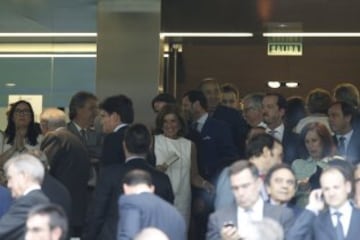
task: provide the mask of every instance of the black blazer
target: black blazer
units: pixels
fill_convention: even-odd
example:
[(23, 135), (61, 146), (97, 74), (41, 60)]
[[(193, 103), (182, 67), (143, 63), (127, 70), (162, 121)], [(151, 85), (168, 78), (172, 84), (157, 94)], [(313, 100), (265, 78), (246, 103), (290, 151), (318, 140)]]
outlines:
[(79, 139), (65, 128), (51, 132), (47, 133), (41, 144), (40, 148), (47, 156), (50, 166), (49, 174), (51, 175), (63, 184), (69, 190), (72, 200), (72, 207), (70, 219), (70, 226), (82, 226), (84, 223), (87, 205), (87, 183), (89, 179), (90, 167), (90, 160), (85, 147)]
[(141, 169), (150, 173), (152, 177), (155, 188), (155, 194), (167, 201), (173, 204), (174, 197), (170, 181), (167, 175), (159, 171), (154, 168), (142, 158), (136, 158), (130, 160), (124, 164), (115, 164), (103, 167), (100, 172), (98, 183), (95, 190), (94, 203), (92, 208), (92, 212), (89, 217), (84, 235), (82, 239), (87, 240), (112, 240), (116, 239), (117, 226), (118, 220), (118, 207), (117, 203), (119, 196), (123, 193), (122, 184), (122, 180), (126, 173), (134, 169)]
[(284, 157), (283, 161), (291, 166), (291, 163), (300, 156), (300, 152), (301, 140), (299, 135), (295, 133), (290, 129), (285, 126), (282, 142)]
[[(360, 128), (359, 130), (355, 130), (355, 128), (351, 137), (348, 145), (346, 151), (346, 160), (353, 164), (354, 166), (360, 162)], [(333, 139), (336, 145), (338, 145), (338, 141), (336, 136), (334, 136)]]
[(128, 127), (129, 126), (124, 126), (116, 131), (109, 134), (105, 137), (102, 150), (101, 162), (102, 166), (105, 166), (113, 164), (124, 163), (125, 161), (125, 156), (123, 148), (123, 143), (125, 132)]
[(8, 211), (0, 220), (0, 239), (5, 240), (23, 240), (24, 238), (26, 227), (26, 221), (28, 213), (33, 206), (40, 204), (48, 203), (49, 201), (48, 199), (41, 190), (33, 190), (26, 195), (18, 198), (15, 201)]

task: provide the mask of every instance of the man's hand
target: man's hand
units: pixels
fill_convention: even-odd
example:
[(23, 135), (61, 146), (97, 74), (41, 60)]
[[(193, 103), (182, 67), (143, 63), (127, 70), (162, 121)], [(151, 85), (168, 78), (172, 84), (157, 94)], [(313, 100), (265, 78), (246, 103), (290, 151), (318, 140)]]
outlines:
[(309, 199), (309, 203), (306, 208), (316, 213), (316, 214), (320, 211), (324, 209), (325, 205), (323, 197), (323, 194), (321, 189), (314, 189), (310, 194)]
[(240, 236), (236, 227), (234, 226), (227, 226), (225, 225), (221, 230), (221, 240), (239, 240), (240, 238)]

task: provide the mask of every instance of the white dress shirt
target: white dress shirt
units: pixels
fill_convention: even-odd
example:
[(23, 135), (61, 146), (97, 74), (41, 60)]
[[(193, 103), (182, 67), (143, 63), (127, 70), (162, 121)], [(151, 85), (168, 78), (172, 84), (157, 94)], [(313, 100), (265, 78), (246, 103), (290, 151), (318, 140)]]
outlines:
[(340, 207), (341, 208), (335, 209), (330, 207), (331, 220), (334, 227), (338, 226), (337, 225), (337, 216), (333, 213), (337, 212), (339, 212), (342, 214), (340, 218), (341, 223), (343, 228), (344, 234), (345, 238), (346, 237), (348, 232), (351, 220), (352, 208), (349, 201), (345, 201), (347, 202)]
[(272, 135), (274, 138), (281, 142), (282, 142), (283, 137), (285, 128), (283, 122), (282, 124), (277, 127), (278, 128), (272, 129), (268, 128), (266, 129), (266, 133), (270, 134), (271, 132), (275, 132)]
[(239, 207), (237, 209), (237, 221), (238, 225), (237, 226), (240, 232), (248, 225), (252, 222), (257, 221), (261, 221), (263, 218), (263, 216), (264, 202), (261, 197), (259, 197), (255, 204), (250, 208), (252, 209), (246, 209)]
[(196, 127), (198, 132), (201, 132), (204, 125), (208, 117), (208, 113), (207, 113), (203, 115), (195, 122), (197, 123), (197, 127)]

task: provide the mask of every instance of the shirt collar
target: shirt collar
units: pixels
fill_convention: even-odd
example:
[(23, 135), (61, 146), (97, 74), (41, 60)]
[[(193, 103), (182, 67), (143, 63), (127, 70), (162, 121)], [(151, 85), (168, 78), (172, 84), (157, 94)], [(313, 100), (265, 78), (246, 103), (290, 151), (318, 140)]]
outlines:
[(206, 113), (200, 117), (196, 122), (201, 125), (204, 125), (209, 115), (210, 114)]
[(72, 122), (79, 133), (82, 129), (84, 128), (82, 128), (74, 121), (72, 121)]
[(347, 133), (343, 135), (337, 135), (337, 137), (338, 141), (340, 137), (345, 137), (345, 141), (346, 141), (350, 140), (353, 133), (353, 129)]
[(135, 156), (137, 155), (129, 157), (124, 161), (127, 162), (128, 162), (134, 159), (140, 159), (138, 158), (143, 159), (145, 160), (145, 157), (143, 156)]
[(25, 196), (26, 195), (32, 191), (37, 190), (41, 190), (41, 189), (40, 185), (36, 184), (35, 184), (31, 186), (24, 191), (23, 196)]
[(348, 201), (347, 200), (344, 204), (337, 209), (330, 207), (329, 210), (330, 208), (330, 213), (332, 216), (335, 212), (339, 212), (343, 215), (346, 215), (351, 212), (352, 208), (350, 202)]
[(127, 123), (122, 123), (120, 124), (114, 128), (113, 132), (117, 132), (119, 129), (124, 127), (128, 125)]

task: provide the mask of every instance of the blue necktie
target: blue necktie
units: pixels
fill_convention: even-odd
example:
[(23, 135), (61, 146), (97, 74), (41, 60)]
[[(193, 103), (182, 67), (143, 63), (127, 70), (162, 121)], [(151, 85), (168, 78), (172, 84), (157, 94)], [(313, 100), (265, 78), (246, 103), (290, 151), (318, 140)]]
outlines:
[(334, 214), (337, 218), (337, 223), (335, 227), (336, 234), (337, 238), (337, 240), (342, 240), (346, 239), (344, 237), (343, 227), (341, 222), (340, 219), (342, 215), (343, 214), (339, 212), (335, 212)]
[(339, 140), (338, 143), (338, 149), (339, 153), (343, 156), (345, 155), (345, 137), (341, 136), (338, 140)]

